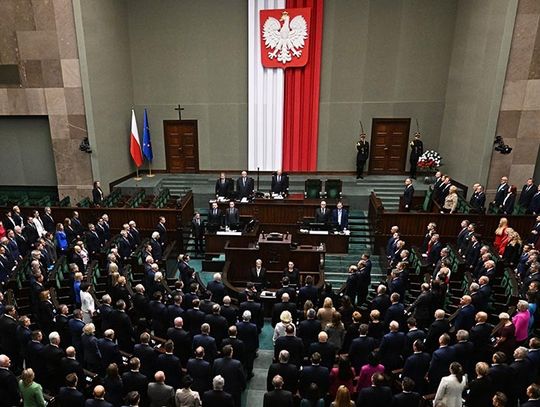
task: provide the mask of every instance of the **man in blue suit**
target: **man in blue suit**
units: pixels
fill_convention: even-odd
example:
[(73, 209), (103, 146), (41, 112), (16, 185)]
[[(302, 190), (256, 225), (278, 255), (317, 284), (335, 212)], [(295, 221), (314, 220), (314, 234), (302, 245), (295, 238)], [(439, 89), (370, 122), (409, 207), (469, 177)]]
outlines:
[(432, 358), (428, 372), (428, 376), (429, 384), (431, 389), (436, 389), (443, 376), (449, 375), (449, 366), (455, 359), (455, 349), (449, 346), (450, 340), (450, 336), (445, 333), (439, 337), (439, 348), (433, 353)]
[(223, 357), (215, 360), (213, 366), (213, 376), (221, 375), (225, 380), (224, 392), (225, 391), (232, 395), (236, 407), (241, 407), (241, 395), (246, 387), (246, 378), (242, 364), (237, 360), (233, 358), (233, 349), (231, 345), (225, 345), (223, 348)]
[(205, 361), (213, 362), (217, 355), (217, 349), (216, 340), (210, 335), (210, 325), (207, 323), (203, 323), (201, 326), (201, 334), (193, 336), (192, 347), (194, 351), (197, 347), (202, 346), (205, 351)]
[(65, 387), (61, 387), (55, 399), (58, 406), (63, 407), (65, 406), (82, 407), (85, 405), (85, 397), (77, 388), (78, 381), (76, 373), (69, 373), (66, 377), (65, 383), (66, 385)]
[(390, 332), (383, 337), (380, 346), (379, 351), (381, 358), (381, 362), (389, 372), (395, 369), (401, 368), (403, 363), (402, 354), (405, 344), (405, 335), (403, 332), (399, 332), (399, 323), (395, 321), (391, 321), (389, 325)]
[(399, 230), (398, 226), (392, 226), (390, 232), (390, 237), (387, 242), (386, 249), (386, 255), (389, 260), (392, 258), (395, 251), (396, 244), (399, 239)]
[(352, 340), (350, 347), (348, 350), (348, 352), (352, 366), (359, 375), (361, 367), (367, 364), (369, 355), (377, 346), (376, 340), (372, 337), (367, 335), (369, 329), (367, 324), (361, 324), (359, 328), (359, 336)]
[(204, 348), (200, 345), (195, 351), (195, 358), (189, 359), (186, 366), (187, 374), (191, 376), (193, 380), (193, 385), (192, 383), (191, 389), (198, 392), (202, 394), (210, 389), (212, 380), (210, 363), (204, 359)]
[(455, 318), (454, 319), (453, 324), (456, 331), (463, 329), (464, 330), (469, 331), (475, 323), (475, 314), (476, 314), (474, 306), (471, 304), (472, 298), (468, 295), (464, 295), (460, 301), (460, 307)]
[(312, 353), (311, 360), (312, 364), (303, 368), (300, 373), (299, 386), (300, 394), (304, 397), (311, 383), (317, 384), (319, 392), (319, 394), (326, 394), (329, 386), (329, 371), (327, 367), (320, 366), (321, 356), (318, 352)]
[(114, 341), (115, 332), (111, 329), (109, 329), (104, 332), (104, 336), (105, 337), (98, 339), (98, 348), (101, 354), (102, 360), (102, 370), (105, 371), (110, 364), (115, 362), (118, 366), (122, 366), (122, 357), (120, 353), (118, 345)]
[(336, 225), (338, 230), (341, 231), (348, 229), (348, 210), (343, 208), (342, 202), (338, 202), (335, 209), (332, 212), (331, 216), (331, 220), (332, 224)]
[(158, 356), (156, 364), (165, 374), (165, 384), (169, 385), (176, 389), (181, 386), (181, 369), (182, 367), (179, 358), (173, 354), (174, 350), (174, 346), (173, 341), (169, 340), (164, 344), (165, 353)]
[(427, 394), (427, 384), (425, 378), (429, 369), (431, 357), (427, 352), (424, 352), (424, 345), (422, 340), (416, 340), (413, 344), (413, 354), (406, 359), (403, 369), (403, 377), (408, 377), (414, 380), (415, 384), (414, 390), (422, 394)]
[(85, 405), (85, 407), (112, 407), (114, 406), (110, 403), (104, 400), (105, 390), (104, 386), (99, 385), (94, 388), (93, 394), (94, 398), (86, 400)]

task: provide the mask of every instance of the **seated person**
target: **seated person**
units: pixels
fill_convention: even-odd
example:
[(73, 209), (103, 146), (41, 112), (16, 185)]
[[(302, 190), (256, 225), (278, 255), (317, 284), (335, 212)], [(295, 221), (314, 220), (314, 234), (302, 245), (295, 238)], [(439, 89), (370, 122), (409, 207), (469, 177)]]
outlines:
[(240, 222), (239, 211), (236, 207), (235, 209), (235, 203), (232, 201), (229, 202), (229, 207), (225, 212), (224, 220), (225, 226), (227, 226), (231, 229), (236, 229), (239, 225)]
[(289, 178), (287, 174), (283, 174), (281, 170), (279, 170), (272, 175), (271, 186), (271, 193), (283, 195), (283, 196), (288, 195), (289, 185)]
[(314, 221), (316, 223), (328, 223), (330, 219), (331, 212), (330, 209), (326, 208), (326, 202), (321, 200), (320, 207), (316, 209)]
[(216, 181), (215, 190), (216, 197), (223, 196), (221, 197), (229, 198), (233, 195), (234, 189), (234, 182), (232, 178), (227, 178), (224, 172), (220, 173), (220, 178)]
[(251, 198), (254, 193), (254, 182), (253, 178), (247, 176), (247, 172), (242, 170), (241, 177), (237, 179), (236, 186), (236, 194), (238, 199), (247, 198)]
[(266, 269), (262, 267), (262, 262), (261, 258), (256, 260), (256, 265), (251, 270), (251, 281), (255, 283), (255, 284), (259, 284), (264, 288), (266, 285)]
[(342, 202), (338, 202), (336, 207), (332, 212), (331, 221), (332, 219), (332, 224), (336, 225), (337, 230), (341, 231), (349, 229), (348, 228), (348, 210), (343, 208), (343, 206)]

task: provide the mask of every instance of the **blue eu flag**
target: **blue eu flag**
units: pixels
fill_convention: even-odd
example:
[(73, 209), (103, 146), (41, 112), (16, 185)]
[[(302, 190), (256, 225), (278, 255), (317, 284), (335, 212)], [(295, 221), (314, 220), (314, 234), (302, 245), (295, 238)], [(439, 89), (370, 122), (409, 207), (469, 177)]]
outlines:
[(147, 113), (146, 109), (144, 110), (143, 135), (143, 140), (142, 151), (147, 160), (151, 162), (153, 159), (153, 155), (151, 143), (149, 127)]

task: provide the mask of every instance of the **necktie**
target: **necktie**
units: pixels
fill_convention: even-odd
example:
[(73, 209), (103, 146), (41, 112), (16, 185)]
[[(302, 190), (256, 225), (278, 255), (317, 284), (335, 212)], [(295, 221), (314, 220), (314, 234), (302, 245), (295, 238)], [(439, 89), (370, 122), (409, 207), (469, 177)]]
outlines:
[(214, 209), (213, 214), (216, 215), (217, 215), (217, 209)]

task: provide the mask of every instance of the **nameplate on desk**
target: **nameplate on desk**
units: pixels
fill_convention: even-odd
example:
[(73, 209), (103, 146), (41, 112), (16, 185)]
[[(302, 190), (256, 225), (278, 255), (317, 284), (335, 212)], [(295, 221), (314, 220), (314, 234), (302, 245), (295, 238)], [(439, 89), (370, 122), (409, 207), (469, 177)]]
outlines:
[(217, 235), (235, 236), (241, 236), (242, 234), (242, 232), (238, 231), (217, 231), (216, 234)]
[(276, 292), (268, 291), (262, 291), (260, 297), (263, 298), (276, 298)]
[(313, 230), (309, 231), (309, 234), (312, 235), (327, 235), (330, 233), (327, 231), (320, 231)]

